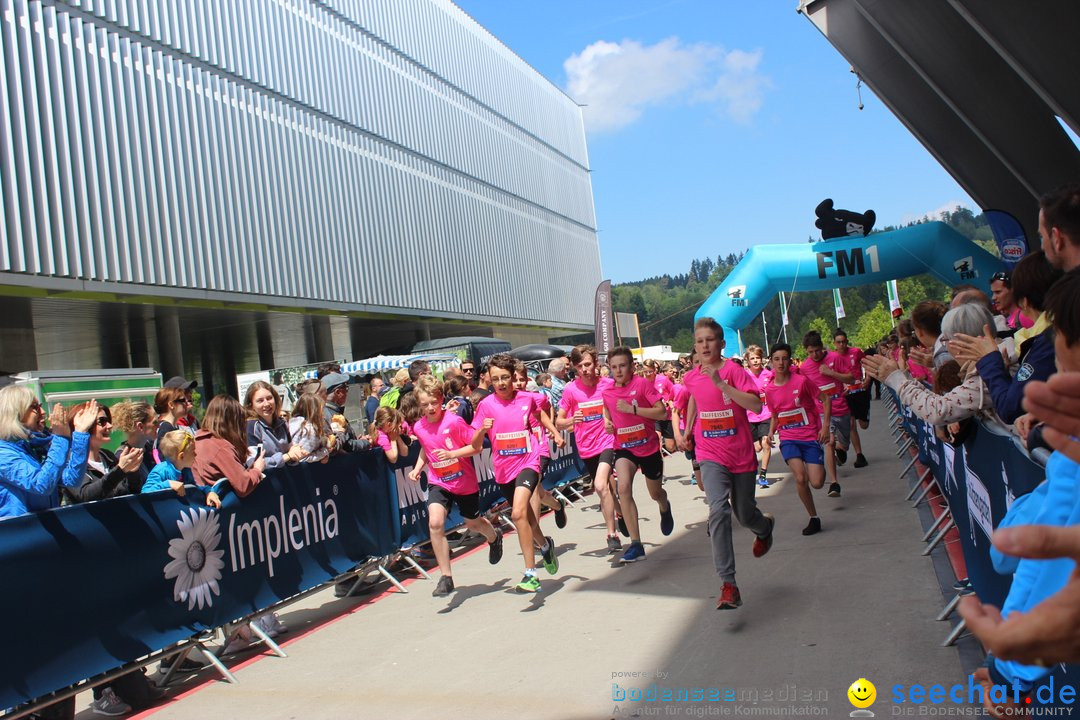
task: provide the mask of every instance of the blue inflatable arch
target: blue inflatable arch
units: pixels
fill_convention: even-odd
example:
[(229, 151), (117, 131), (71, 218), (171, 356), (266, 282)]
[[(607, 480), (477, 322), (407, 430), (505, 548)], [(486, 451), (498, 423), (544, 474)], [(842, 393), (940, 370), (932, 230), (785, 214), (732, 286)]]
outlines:
[(694, 318), (712, 317), (722, 326), (729, 347), (737, 347), (737, 332), (751, 323), (779, 291), (796, 292), (851, 287), (928, 273), (951, 286), (966, 283), (988, 291), (992, 275), (1003, 268), (1001, 261), (942, 222), (934, 222), (862, 237), (835, 239), (818, 243), (762, 245), (751, 248), (722, 284), (706, 299)]

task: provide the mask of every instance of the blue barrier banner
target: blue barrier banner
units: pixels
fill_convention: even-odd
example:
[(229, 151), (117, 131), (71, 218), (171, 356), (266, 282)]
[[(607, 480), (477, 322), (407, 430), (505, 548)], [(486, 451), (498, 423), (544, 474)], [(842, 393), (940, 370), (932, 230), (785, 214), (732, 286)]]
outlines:
[(397, 549), (397, 511), (389, 469), (381, 453), (360, 453), (336, 458), (327, 464), (303, 464), (269, 471), (263, 482), (246, 499), (227, 494), (220, 512), (202, 505), (202, 494), (190, 491), (186, 500), (170, 492), (123, 497), (0, 521), (0, 575), (8, 580), (7, 592), (3, 593), (4, 651), (0, 660), (0, 707), (8, 708), (120, 666), (203, 631), (213, 629), (324, 583), (371, 556), (387, 555)]
[[(427, 483), (426, 474), (422, 474), (420, 484), (408, 480), (408, 473), (414, 467), (420, 451), (419, 442), (412, 442), (408, 456), (403, 456), (392, 467), (396, 479), (399, 513), (400, 543), (403, 548), (429, 540), (427, 504)], [(585, 474), (585, 467), (577, 452), (572, 433), (563, 431), (565, 446), (559, 450), (549, 438), (551, 458), (542, 480), (544, 487), (550, 489), (574, 480)], [(504, 499), (495, 482), (490, 446), (485, 438), (485, 445), (481, 452), (472, 458), (480, 485), (480, 507), (484, 511)], [(446, 528), (451, 529), (464, 525), (464, 520), (456, 506), (447, 517)]]

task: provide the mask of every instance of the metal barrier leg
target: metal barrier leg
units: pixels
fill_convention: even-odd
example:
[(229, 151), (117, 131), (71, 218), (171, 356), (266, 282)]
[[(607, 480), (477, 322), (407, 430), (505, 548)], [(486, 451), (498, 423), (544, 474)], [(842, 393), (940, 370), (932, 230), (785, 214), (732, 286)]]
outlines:
[(287, 653), (260, 627), (253, 621), (248, 624), (249, 629), (275, 654), (279, 657), (284, 658), (288, 657)]
[(576, 488), (571, 485), (566, 485), (567, 489), (574, 493), (575, 497), (576, 495), (579, 500), (585, 500), (584, 496), (579, 492), (577, 488)]
[(574, 507), (574, 503), (567, 497), (562, 493), (560, 488), (556, 488), (552, 490), (552, 493), (555, 497), (563, 502), (570, 507)]
[(928, 542), (931, 537), (935, 532), (937, 527), (944, 519), (950, 515), (951, 509), (947, 506), (942, 513), (936, 518), (922, 538), (922, 542)]
[(928, 467), (919, 477), (917, 481), (913, 486), (905, 499), (909, 501), (912, 499), (919, 490), (922, 484), (930, 473), (931, 471)]
[[(221, 661), (216, 655), (206, 650), (202, 643), (196, 643), (196, 644), (210, 664), (219, 672), (226, 681), (232, 684), (238, 684), (239, 681)], [(173, 668), (177, 667), (174, 664)]]
[(377, 567), (378, 571), (401, 592), (407, 594), (408, 592), (406, 588), (380, 563)]
[(909, 437), (905, 443), (900, 447), (896, 453), (896, 456), (899, 457), (905, 452), (912, 446), (914, 445), (915, 441), (914, 439)]
[(433, 578), (410, 556), (404, 553), (403, 557), (404, 561), (419, 573), (425, 578), (429, 580)]
[(928, 556), (933, 550), (944, 538), (948, 531), (955, 527), (955, 522), (951, 517), (949, 521), (921, 554), (924, 556)]
[(912, 507), (917, 507), (925, 499), (932, 488), (938, 485), (936, 478), (932, 478), (914, 500)]
[(899, 475), (898, 474), (898, 479), (902, 479), (907, 473), (913, 467), (919, 457), (915, 456), (911, 460), (903, 469)]
[(949, 647), (955, 645), (958, 640), (966, 631), (966, 622), (962, 619), (955, 627), (942, 644), (942, 647)]
[(958, 593), (945, 607), (935, 619), (938, 621), (943, 621), (947, 619), (957, 607), (961, 598), (961, 597)]

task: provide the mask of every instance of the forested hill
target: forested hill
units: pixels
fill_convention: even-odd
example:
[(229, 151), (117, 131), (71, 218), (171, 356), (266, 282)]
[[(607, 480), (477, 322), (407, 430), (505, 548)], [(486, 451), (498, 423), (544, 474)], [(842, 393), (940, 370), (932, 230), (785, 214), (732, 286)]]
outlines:
[[(694, 313), (711, 292), (717, 288), (743, 256), (733, 254), (693, 260), (687, 272), (674, 276), (666, 275), (615, 285), (612, 292), (614, 309), (618, 312), (637, 313), (643, 336), (643, 345), (671, 345), (676, 352), (689, 352), (692, 346), (692, 325)], [(880, 284), (842, 290), (842, 297), (847, 316), (841, 323), (854, 345), (864, 347), (880, 339), (892, 327), (885, 285)], [(831, 291), (799, 292), (788, 298), (789, 310), (788, 340), (797, 346), (804, 332), (812, 328), (828, 333), (836, 326)], [(991, 231), (982, 214), (976, 215), (969, 209), (958, 207), (953, 211), (944, 213), (941, 219), (962, 234), (998, 256)], [(898, 280), (899, 296), (906, 311), (924, 299), (948, 299), (949, 288), (928, 274)], [(775, 298), (764, 310), (771, 346), (781, 334), (779, 301)], [(741, 331), (744, 344), (765, 344), (760, 315), (757, 322)], [(898, 229), (887, 225), (880, 232)], [(735, 339), (729, 339), (729, 346), (735, 347)], [(926, 218), (911, 225), (930, 221)]]

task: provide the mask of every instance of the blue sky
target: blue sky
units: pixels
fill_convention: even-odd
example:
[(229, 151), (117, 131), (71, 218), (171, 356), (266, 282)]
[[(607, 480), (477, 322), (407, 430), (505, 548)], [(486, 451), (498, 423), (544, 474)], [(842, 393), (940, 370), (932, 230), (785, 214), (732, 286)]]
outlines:
[(976, 208), (969, 197), (868, 88), (862, 87), (863, 110), (859, 111), (855, 77), (843, 58), (789, 0), (460, 0), (456, 3), (537, 70), (584, 105), (604, 275), (618, 283), (687, 270), (692, 259), (740, 252), (755, 244), (800, 242), (817, 233), (813, 209), (823, 198), (832, 197), (839, 208), (877, 211), (878, 226), (903, 223), (957, 205)]

